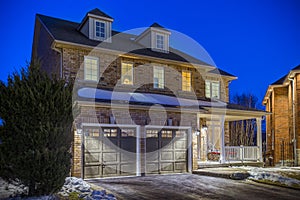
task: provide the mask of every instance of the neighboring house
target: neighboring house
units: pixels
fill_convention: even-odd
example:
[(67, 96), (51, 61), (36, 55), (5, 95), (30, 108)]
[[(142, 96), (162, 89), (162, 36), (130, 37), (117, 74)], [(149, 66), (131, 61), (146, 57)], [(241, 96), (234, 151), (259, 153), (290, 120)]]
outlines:
[[(229, 104), (229, 83), (238, 78), (230, 74), (171, 47), (169, 43), (171, 35), (170, 31), (155, 23), (138, 35), (123, 33), (112, 30), (113, 18), (98, 9), (94, 9), (86, 14), (82, 21), (78, 23), (41, 15), (36, 15), (32, 59), (39, 59), (42, 68), (50, 74), (55, 74), (63, 78), (76, 78), (74, 89), (74, 99), (80, 106), (81, 112), (74, 122), (74, 138), (72, 175), (86, 178), (95, 178), (113, 176), (118, 176), (190, 172), (198, 168), (200, 164), (211, 163), (222, 164), (235, 161), (253, 161), (258, 163), (262, 162), (261, 139), (261, 119), (267, 113), (259, 110), (245, 108), (237, 105)], [(243, 119), (257, 119), (257, 147), (229, 147), (229, 122)]]
[(266, 111), (267, 111), (273, 114), (267, 116), (266, 120), (267, 148), (267, 153), (270, 158), (271, 165), (293, 165), (298, 166), (300, 162), (300, 145), (299, 124), (300, 120), (299, 116), (300, 106), (299, 108), (300, 96), (300, 65), (290, 71), (289, 73), (270, 85), (269, 86), (264, 98), (263, 103), (266, 107)]

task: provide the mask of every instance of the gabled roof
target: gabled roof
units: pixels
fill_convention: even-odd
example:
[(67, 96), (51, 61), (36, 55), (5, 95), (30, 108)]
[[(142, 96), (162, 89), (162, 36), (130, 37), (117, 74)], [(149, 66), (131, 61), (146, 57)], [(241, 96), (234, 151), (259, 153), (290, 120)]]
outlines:
[(94, 9), (88, 12), (88, 14), (92, 14), (97, 16), (104, 17), (112, 19), (114, 19), (102, 11), (97, 8)]
[(159, 24), (155, 22), (156, 23), (153, 23), (150, 27), (160, 28), (164, 29), (164, 27)]
[[(214, 70), (210, 71), (210, 73), (217, 73), (226, 76), (236, 77), (222, 70), (214, 69), (215, 67), (203, 61), (185, 53), (177, 49), (170, 47), (170, 51), (165, 53), (158, 52), (144, 46), (132, 39), (137, 37), (137, 35), (127, 34), (129, 33), (123, 33), (116, 31), (112, 31), (113, 41), (110, 43), (100, 41), (92, 40), (83, 35), (78, 29), (80, 23), (70, 21), (52, 17), (39, 14), (36, 14), (37, 18), (44, 24), (46, 28), (52, 36), (54, 40), (60, 42), (64, 42), (73, 44), (78, 45), (88, 46), (92, 48), (100, 45), (101, 48), (106, 48), (112, 50), (119, 51), (130, 54), (145, 56), (161, 59), (163, 59), (188, 63), (205, 66)], [(100, 14), (106, 17), (110, 17), (98, 9), (94, 9), (88, 13), (96, 14)], [(155, 27), (163, 27), (157, 23), (155, 23), (150, 26)]]
[(269, 85), (264, 97), (263, 102), (264, 106), (266, 104), (269, 97), (272, 92), (274, 87), (285, 87), (290, 84), (290, 78), (293, 79), (295, 75), (296, 74), (300, 73), (300, 65), (297, 66), (293, 68), (293, 69), (289, 71), (289, 73), (285, 75), (276, 81)]
[(237, 77), (233, 75), (218, 68), (216, 68), (208, 72), (210, 73), (217, 74), (225, 76), (233, 77)]
[(287, 75), (286, 75), (282, 77), (276, 81), (271, 84), (272, 85), (282, 85), (285, 81), (287, 77)]

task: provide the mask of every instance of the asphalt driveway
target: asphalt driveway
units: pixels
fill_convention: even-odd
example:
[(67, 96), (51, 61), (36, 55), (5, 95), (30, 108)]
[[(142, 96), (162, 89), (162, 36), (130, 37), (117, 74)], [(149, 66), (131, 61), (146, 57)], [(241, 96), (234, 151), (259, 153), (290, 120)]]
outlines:
[(88, 182), (102, 187), (108, 190), (114, 194), (120, 199), (128, 200), (165, 199), (179, 200), (180, 199), (238, 199), (263, 199), (261, 200), (270, 199), (298, 199), (300, 195), (300, 191), (291, 189), (267, 185), (246, 181), (239, 181), (227, 179), (203, 176), (191, 174), (179, 174), (175, 175), (155, 175), (143, 177), (117, 178), (94, 180)]

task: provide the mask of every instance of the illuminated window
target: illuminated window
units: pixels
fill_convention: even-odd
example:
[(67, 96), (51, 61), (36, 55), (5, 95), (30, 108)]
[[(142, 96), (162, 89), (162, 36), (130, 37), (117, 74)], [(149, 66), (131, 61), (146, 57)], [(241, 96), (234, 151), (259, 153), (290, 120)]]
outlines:
[(101, 38), (105, 38), (105, 23), (100, 21), (95, 21), (95, 33), (96, 37)]
[(84, 57), (84, 79), (87, 80), (94, 81), (98, 81), (99, 71), (98, 58), (94, 57), (86, 57), (88, 56)]
[(220, 83), (217, 81), (206, 81), (205, 84), (205, 93), (207, 98), (214, 98), (219, 99), (220, 97)]
[(187, 71), (182, 71), (182, 90), (185, 91), (191, 91), (191, 72)]
[(158, 34), (156, 36), (156, 48), (159, 49), (164, 50), (165, 49), (164, 46), (164, 35)]
[(122, 84), (131, 85), (133, 84), (133, 64), (131, 63), (122, 63), (121, 72), (121, 80)]
[(153, 79), (154, 84), (153, 87), (156, 88), (162, 88), (163, 90), (164, 86), (164, 69), (163, 67), (159, 67), (155, 66), (153, 72), (154, 77), (153, 75), (153, 77), (154, 81)]

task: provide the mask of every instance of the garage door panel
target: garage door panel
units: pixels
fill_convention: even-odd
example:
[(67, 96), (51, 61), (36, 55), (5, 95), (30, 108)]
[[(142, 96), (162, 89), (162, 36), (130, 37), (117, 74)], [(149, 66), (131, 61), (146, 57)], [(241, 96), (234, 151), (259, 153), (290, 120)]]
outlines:
[(119, 170), (118, 169), (118, 164), (114, 164), (116, 165), (106, 165), (103, 169), (103, 175), (117, 175)]
[(107, 152), (103, 153), (103, 161), (108, 162), (117, 162), (118, 160), (118, 153), (112, 152), (114, 153), (105, 153)]
[(97, 152), (95, 153), (89, 152), (85, 154), (85, 162), (88, 163), (96, 163), (100, 162), (101, 158), (101, 154)]
[(186, 172), (187, 171), (186, 168), (186, 163), (184, 162), (178, 162), (180, 163), (176, 162), (175, 163), (175, 171), (179, 172), (177, 171), (182, 172)]
[(136, 170), (136, 165), (132, 164), (133, 163), (130, 163), (126, 164), (122, 164), (120, 165), (121, 173), (124, 174), (135, 174)]
[(158, 173), (159, 171), (159, 166), (158, 162), (153, 163), (149, 163), (149, 161), (146, 166), (146, 172), (149, 173)]
[(161, 159), (162, 161), (167, 160), (174, 160), (174, 152), (172, 151), (162, 151), (161, 154)]
[(172, 139), (162, 139), (161, 143), (161, 147), (167, 149), (172, 149), (173, 147), (172, 143)]
[(85, 177), (87, 178), (91, 178), (95, 177), (100, 176), (100, 166), (86, 166), (84, 169), (85, 173)]
[(124, 129), (120, 128), (110, 127), (101, 128), (103, 127), (92, 128), (84, 128), (84, 141), (85, 146), (84, 157), (84, 178), (96, 178), (117, 176), (128, 175), (134, 175), (136, 172), (136, 136), (136, 128), (128, 128)]
[(152, 152), (156, 151), (159, 147), (158, 138), (147, 138), (146, 142), (147, 141), (146, 145), (147, 143), (146, 148), (146, 152), (149, 153), (147, 152)]
[(100, 143), (98, 139), (94, 138), (87, 138), (85, 142), (85, 147), (86, 149), (91, 151), (96, 150), (98, 150), (100, 147)]
[(122, 149), (129, 152), (135, 153), (136, 151), (136, 138), (132, 137), (128, 137), (124, 139), (124, 138), (121, 139), (120, 144), (121, 149)]
[(165, 163), (161, 163), (161, 171), (164, 172), (174, 172), (174, 168), (173, 164), (175, 163), (171, 162), (163, 162)]
[(175, 149), (186, 149), (187, 144), (186, 146), (186, 140), (182, 140), (184, 139), (175, 141)]
[[(164, 129), (160, 131), (161, 132), (148, 129), (147, 132), (146, 144), (147, 154), (146, 161), (147, 165), (147, 173), (170, 173), (187, 172), (187, 159), (188, 161), (187, 154), (187, 130), (175, 130), (169, 129), (171, 130)], [(150, 154), (150, 152), (157, 152), (156, 156), (152, 156), (156, 154)]]
[(186, 160), (187, 159), (185, 150), (184, 152), (175, 152), (175, 160)]

